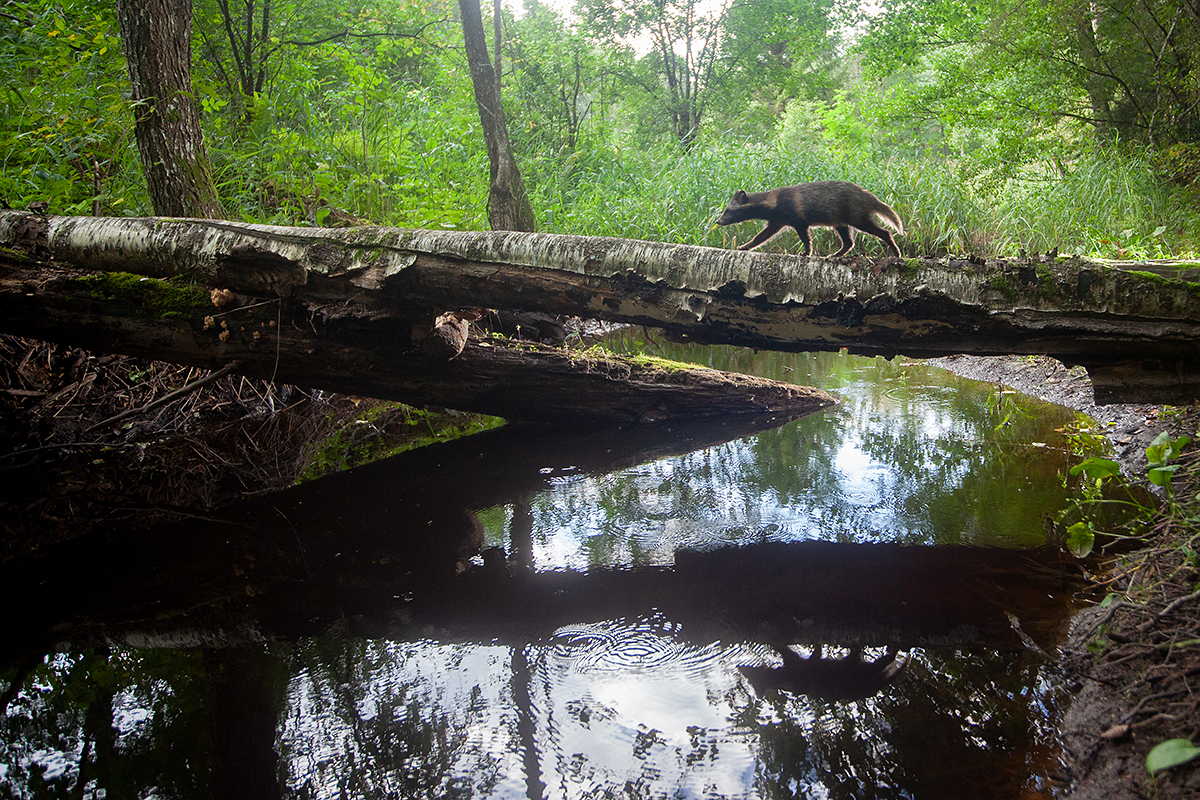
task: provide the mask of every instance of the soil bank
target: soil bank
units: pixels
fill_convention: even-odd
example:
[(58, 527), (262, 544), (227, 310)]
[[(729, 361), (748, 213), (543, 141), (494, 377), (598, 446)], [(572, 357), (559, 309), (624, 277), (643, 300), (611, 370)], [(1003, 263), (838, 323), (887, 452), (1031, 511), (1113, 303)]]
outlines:
[[(1056, 795), (1071, 800), (1117, 800), (1200, 797), (1200, 760), (1149, 777), (1144, 759), (1152, 747), (1166, 739), (1185, 738), (1196, 744), (1200, 730), (1200, 596), (1193, 539), (1200, 531), (1193, 507), (1186, 515), (1162, 515), (1147, 535), (1142, 549), (1110, 560), (1098, 581), (1111, 595), (1108, 605), (1088, 608), (1074, 618), (1068, 640), (1058, 652), (1058, 663), (1072, 698), (1060, 728), (1063, 756), (1062, 787)], [(1003, 384), (1024, 393), (1083, 412), (1094, 419), (1112, 444), (1114, 456), (1131, 480), (1143, 480), (1146, 472), (1145, 449), (1161, 431), (1197, 438), (1200, 409), (1131, 404), (1096, 406), (1086, 372), (1045, 357), (992, 357), (952, 356), (927, 362), (969, 378)], [(1186, 451), (1175, 489), (1186, 507), (1195, 493), (1195, 454)]]

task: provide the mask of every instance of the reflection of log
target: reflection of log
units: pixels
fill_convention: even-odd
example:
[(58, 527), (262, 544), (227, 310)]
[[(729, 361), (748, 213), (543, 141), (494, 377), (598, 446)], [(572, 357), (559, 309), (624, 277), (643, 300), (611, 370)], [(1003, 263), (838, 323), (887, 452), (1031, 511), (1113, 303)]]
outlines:
[[(211, 516), (159, 527), (135, 536), (104, 531), (63, 545), (45, 555), (0, 565), (0, 596), (34, 613), (17, 616), (0, 642), (0, 665), (7, 662), (7, 648), (24, 637), (47, 647), (46, 632), (57, 625), (86, 637), (90, 620), (103, 620), (102, 628), (153, 629), (145, 621), (194, 609), (188, 618), (197, 629), (203, 617), (214, 630), (243, 623), (205, 612), (226, 602), (247, 603), (280, 634), (299, 624), (309, 632), (340, 614), (357, 614), (355, 598), (384, 592), (387, 607), (425, 581), (443, 582), (473, 543), (470, 512), (525, 499), (563, 476), (605, 472), (713, 445), (776, 427), (790, 418), (741, 416), (728, 420), (669, 421), (612, 428), (528, 429), (511, 425), (441, 444), (431, 445), (265, 496), (235, 503)], [(198, 643), (209, 635), (198, 630), (191, 641)]]
[(707, 553), (679, 552), (675, 569), (593, 570), (587, 573), (545, 573), (531, 577), (493, 578), (475, 574), (410, 609), (414, 619), (441, 632), (444, 639), (523, 641), (547, 637), (558, 627), (582, 621), (636, 617), (656, 612), (681, 625), (682, 636), (696, 642), (752, 640), (775, 644), (787, 643), (913, 646), (971, 644), (1020, 649), (1023, 645), (1013, 623), (1045, 649), (1059, 639), (1067, 621), (1069, 596), (1083, 584), (1069, 559), (1052, 550), (1016, 551), (969, 547), (920, 547), (880, 544), (863, 545), (810, 541), (718, 549)]
[[(69, 311), (46, 294), (78, 271), (125, 272), (158, 278), (185, 274), (212, 287), (271, 301), (283, 298), (283, 327), (311, 328), (356, 344), (406, 340), (412, 322), (437, 310), (479, 307), (541, 311), (663, 327), (693, 341), (796, 351), (848, 348), (866, 354), (929, 356), (955, 354), (1043, 353), (1088, 367), (1101, 402), (1147, 400), (1173, 402), (1200, 397), (1200, 296), (1185, 282), (1129, 269), (1153, 269), (1154, 264), (1108, 264), (1050, 257), (977, 263), (963, 260), (828, 260), (626, 240), (509, 232), (444, 232), (383, 229), (301, 229), (194, 220), (68, 218), (0, 211), (0, 267), (7, 271), (6, 286), (0, 286), (0, 315), (10, 332), (47, 336), (38, 326), (36, 305), (43, 301), (52, 317)], [(176, 338), (185, 362), (214, 367), (237, 357), (253, 370), (251, 354), (276, 348), (275, 331), (251, 342), (251, 333), (277, 314), (231, 310), (224, 318), (231, 335), (218, 341), (220, 330), (200, 331), (199, 315), (150, 303), (140, 324), (157, 321), (163, 342)], [(310, 367), (330, 368), (338, 346), (314, 346)], [(175, 315), (173, 328), (159, 319), (166, 310)], [(389, 357), (378, 357), (372, 367), (383, 370)], [(54, 321), (64, 337), (68, 318)]]
[(695, 423), (587, 431), (530, 431), (511, 426), (442, 445), (431, 446), (223, 509), (214, 520), (193, 519), (132, 537), (110, 532), (64, 544), (49, 554), (0, 567), (0, 597), (22, 612), (9, 622), (0, 645), (0, 668), (61, 640), (84, 646), (99, 639), (149, 645), (216, 643), (244, 637), (289, 637), (319, 633), (331, 626), (359, 635), (402, 638), (420, 636), (517, 644), (547, 638), (558, 626), (607, 618), (634, 617), (658, 608), (694, 641), (757, 639), (775, 644), (798, 642), (915, 644), (969, 642), (1019, 648), (1005, 612), (1015, 614), (1028, 634), (1045, 645), (1066, 615), (1064, 589), (1073, 573), (1050, 552), (1026, 553), (968, 548), (925, 548), (817, 543), (771, 545), (705, 554), (679, 554), (676, 568), (525, 575), (477, 568), (456, 576), (456, 566), (478, 546), (472, 511), (517, 501), (563, 475), (602, 472), (736, 438), (781, 422), (771, 418), (740, 427)]

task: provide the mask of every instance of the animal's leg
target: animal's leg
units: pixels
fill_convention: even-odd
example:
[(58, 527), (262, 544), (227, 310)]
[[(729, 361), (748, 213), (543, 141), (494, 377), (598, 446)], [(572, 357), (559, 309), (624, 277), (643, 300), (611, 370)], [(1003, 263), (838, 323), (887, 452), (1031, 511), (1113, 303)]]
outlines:
[(864, 232), (877, 238), (897, 257), (901, 257), (901, 252), (890, 231), (869, 218), (860, 229)]
[(842, 256), (849, 252), (854, 246), (854, 231), (850, 226), (842, 225), (834, 228), (842, 243), (842, 247), (838, 252), (834, 254), (834, 257)]
[(779, 233), (785, 225), (781, 223), (773, 221), (768, 221), (765, 227), (748, 243), (739, 247), (740, 250), (751, 250), (761, 245)]
[(807, 226), (795, 228), (802, 242), (803, 247), (802, 252), (803, 256), (815, 255), (812, 245), (810, 230)]

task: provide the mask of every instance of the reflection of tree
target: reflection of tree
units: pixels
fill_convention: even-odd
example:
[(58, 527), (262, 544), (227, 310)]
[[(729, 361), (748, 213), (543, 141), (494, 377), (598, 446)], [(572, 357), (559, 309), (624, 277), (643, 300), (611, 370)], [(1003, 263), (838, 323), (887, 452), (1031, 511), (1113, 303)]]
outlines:
[[(180, 798), (209, 797), (206, 772), (208, 741), (205, 733), (202, 671), (197, 653), (182, 651), (138, 651), (98, 648), (75, 655), (56, 654), (32, 671), (0, 720), (0, 763), (6, 764), (5, 783), (13, 796), (76, 797), (101, 791), (110, 797), (166, 796)], [(139, 711), (140, 724), (117, 726), (116, 717), (129, 709)]]
[(210, 743), (209, 773), (211, 797), (233, 800), (270, 800), (281, 796), (279, 781), (279, 760), (275, 745), (277, 723), (284, 709), (287, 675), (282, 671), (283, 662), (260, 645), (206, 650), (203, 661), (207, 672)]
[(518, 741), (525, 773), (526, 795), (529, 800), (538, 800), (543, 797), (546, 786), (541, 778), (540, 755), (536, 742), (537, 719), (532, 698), (532, 674), (528, 647), (513, 648), (511, 660), (513, 700), (517, 714), (516, 724)]
[[(429, 678), (402, 679), (397, 676), (403, 661), (387, 642), (325, 638), (304, 643), (295, 656), (305, 680), (293, 686), (292, 704), (310, 707), (311, 717), (298, 723), (310, 734), (319, 734), (325, 742), (300, 741), (294, 738), (289, 750), (303, 746), (322, 748), (323, 757), (308, 774), (296, 775), (292, 790), (309, 796), (388, 797), (438, 797), (444, 795), (453, 782), (453, 768), (467, 742), (466, 724), (455, 719), (455, 713), (441, 708), (430, 694)], [(474, 778), (478, 785), (495, 781), (496, 766), (486, 754), (480, 754)], [(315, 753), (287, 753), (290, 768), (305, 766)]]
[(925, 666), (870, 700), (842, 704), (824, 703), (782, 694), (771, 695), (757, 711), (759, 722), (761, 750), (756, 784), (767, 798), (817, 795), (838, 798), (894, 797), (961, 798), (964, 786), (971, 786), (971, 796), (1005, 798), (1019, 794), (1013, 780), (1034, 783), (1040, 767), (1048, 771), (1053, 765), (1051, 721), (1030, 712), (1029, 692), (1036, 692), (1043, 708), (1054, 708), (1053, 690), (1037, 679), (1038, 666), (1026, 654), (971, 654), (960, 651), (922, 655)]
[[(1064, 503), (1059, 477), (1066, 457), (1062, 449), (1033, 447), (1031, 442), (1063, 442), (1055, 430), (1069, 421), (1064, 410), (905, 360), (865, 359), (838, 353), (755, 353), (737, 348), (679, 345), (663, 348), (664, 355), (721, 369), (814, 385), (842, 396), (840, 407), (711, 451), (722, 471), (703, 474), (681, 468), (700, 454), (673, 459), (668, 489), (657, 492), (678, 501), (662, 514), (669, 518), (706, 517), (712, 497), (738, 492), (744, 504), (737, 524), (754, 531), (775, 520), (792, 529), (781, 535), (851, 541), (888, 540), (911, 544), (948, 543), (1040, 543), (1043, 539), (1041, 518)], [(618, 530), (636, 529), (639, 520), (629, 514), (619, 516)], [(838, 462), (847, 453), (871, 468), (860, 475), (855, 461)], [(725, 480), (729, 483), (705, 486), (704, 479)], [(626, 340), (623, 346), (636, 351), (639, 344)]]

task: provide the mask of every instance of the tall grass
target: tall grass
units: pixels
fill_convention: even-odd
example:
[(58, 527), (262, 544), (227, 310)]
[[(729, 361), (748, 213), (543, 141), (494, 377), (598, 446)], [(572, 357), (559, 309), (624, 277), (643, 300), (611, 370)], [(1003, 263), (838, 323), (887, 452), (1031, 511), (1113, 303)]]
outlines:
[[(905, 254), (929, 256), (957, 255), (1002, 256), (1053, 250), (1107, 258), (1194, 257), (1200, 247), (1200, 205), (1186, 190), (1161, 182), (1145, 154), (1121, 150), (1081, 151), (1072, 162), (1058, 162), (1051, 170), (1040, 164), (1021, 165), (996, 182), (982, 159), (934, 155), (876, 158), (817, 142), (779, 138), (768, 142), (710, 141), (688, 152), (667, 146), (654, 151), (597, 150), (552, 164), (532, 164), (535, 204), (545, 231), (635, 238), (726, 247), (751, 238), (760, 222), (713, 229), (716, 218), (735, 189), (758, 190), (814, 180), (847, 180), (868, 188), (895, 208), (905, 222), (906, 234), (898, 239)], [(818, 252), (830, 252), (837, 242), (832, 232), (813, 231)], [(885, 251), (871, 236), (858, 237), (860, 252), (878, 256)], [(798, 246), (795, 235), (784, 235), (767, 247), (794, 251)]]

